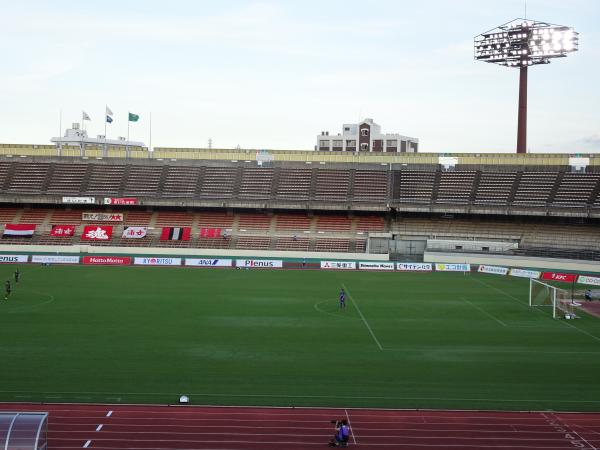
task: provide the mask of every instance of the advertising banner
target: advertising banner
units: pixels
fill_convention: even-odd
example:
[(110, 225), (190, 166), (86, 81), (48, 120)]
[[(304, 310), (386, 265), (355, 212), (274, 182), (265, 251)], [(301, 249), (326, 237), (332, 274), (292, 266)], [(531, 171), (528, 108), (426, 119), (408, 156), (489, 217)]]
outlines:
[(104, 200), (104, 204), (107, 205), (134, 205), (138, 204), (137, 198), (133, 198), (129, 197), (125, 198), (117, 198), (105, 197)]
[(493, 274), (500, 275), (507, 275), (509, 270), (507, 267), (493, 266), (484, 265), (480, 265), (478, 268), (478, 272), (483, 273)]
[(543, 280), (558, 281), (570, 283), (572, 283), (576, 281), (577, 275), (573, 274), (562, 273), (550, 272), (543, 272), (541, 277)]
[(123, 256), (84, 256), (82, 259), (82, 263), (85, 265), (131, 265), (132, 258), (127, 256), (121, 257)]
[(181, 264), (182, 258), (158, 257), (134, 257), (134, 264), (137, 265), (163, 266), (180, 266)]
[(56, 237), (70, 237), (74, 236), (76, 226), (74, 225), (52, 225), (52, 228), (50, 232), (50, 235)]
[(461, 272), (467, 272), (471, 270), (470, 264), (466, 264), (444, 263), (436, 263), (435, 266), (435, 270), (438, 271)]
[(143, 238), (147, 235), (147, 227), (139, 226), (129, 226), (124, 228), (122, 235), (122, 238), (134, 239), (138, 239)]
[(28, 255), (0, 255), (0, 263), (27, 263), (28, 261)]
[(511, 268), (510, 271), (510, 276), (520, 277), (525, 278), (530, 278), (537, 279), (540, 277), (541, 273), (540, 271), (530, 270), (515, 268)]
[(83, 212), (82, 215), (82, 220), (86, 221), (101, 222), (123, 222), (123, 213), (99, 213)]
[(221, 237), (222, 233), (222, 229), (220, 228), (201, 228), (200, 237), (207, 238), (217, 238)]
[(206, 267), (232, 267), (234, 261), (230, 259), (212, 259), (190, 258), (185, 258), (185, 266)]
[(282, 260), (276, 260), (254, 259), (236, 259), (236, 267), (261, 268), (282, 268), (283, 264)]
[(396, 267), (398, 271), (432, 271), (433, 267), (431, 263), (397, 263), (397, 267)]
[(350, 270), (355, 270), (356, 268), (356, 263), (353, 261), (321, 261), (321, 268), (324, 269), (329, 269)]
[(163, 227), (160, 237), (160, 240), (176, 240), (189, 241), (191, 236), (191, 227)]
[(32, 255), (31, 263), (54, 264), (79, 264), (80, 256), (64, 255)]
[(577, 282), (579, 283), (591, 285), (600, 286), (600, 279), (599, 277), (595, 277), (579, 275)]
[(359, 262), (359, 269), (368, 270), (386, 270), (393, 271), (394, 269), (394, 263), (384, 262)]
[(81, 238), (83, 240), (98, 240), (107, 241), (111, 239), (112, 233), (112, 226), (85, 226)]
[(95, 197), (62, 197), (62, 203), (71, 204), (94, 204), (95, 202)]

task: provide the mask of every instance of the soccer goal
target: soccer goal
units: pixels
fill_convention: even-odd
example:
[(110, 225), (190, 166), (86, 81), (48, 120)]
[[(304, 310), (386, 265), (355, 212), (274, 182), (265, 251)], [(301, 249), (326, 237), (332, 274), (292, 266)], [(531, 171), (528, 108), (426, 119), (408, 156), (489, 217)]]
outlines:
[(553, 318), (573, 318), (577, 317), (574, 312), (574, 304), (571, 298), (570, 292), (531, 278), (530, 280), (529, 301), (529, 305), (533, 307), (541, 307), (546, 306), (552, 308), (552, 314)]

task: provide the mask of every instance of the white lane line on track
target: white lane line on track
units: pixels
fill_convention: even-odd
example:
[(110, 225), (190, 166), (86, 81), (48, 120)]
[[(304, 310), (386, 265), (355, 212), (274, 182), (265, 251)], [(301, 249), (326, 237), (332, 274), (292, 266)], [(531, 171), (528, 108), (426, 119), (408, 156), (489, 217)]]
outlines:
[(113, 411), (111, 409), (106, 415), (106, 417), (110, 417), (112, 415)]
[(99, 424), (97, 428), (96, 429), (97, 432), (101, 430), (103, 426), (103, 424)]
[(346, 286), (342, 283), (342, 287), (348, 292), (348, 296), (351, 301), (352, 299), (352, 302), (360, 316), (363, 322), (366, 326), (369, 332), (373, 338), (375, 342), (381, 351), (383, 351), (384, 350), (381, 344), (374, 333), (369, 324), (366, 320), (359, 307), (357, 303)]
[(597, 450), (597, 447), (593, 446), (589, 441), (584, 438), (571, 427), (565, 424), (556, 414), (552, 413), (552, 415), (556, 421), (576, 436), (582, 441), (586, 444), (589, 445), (592, 450)]
[(83, 446), (81, 447), (85, 448), (88, 448), (92, 441), (91, 440), (87, 440)]
[(345, 414), (348, 422), (348, 424), (351, 434), (354, 444), (357, 444), (357, 442), (354, 430), (352, 427), (349, 415), (347, 409), (344, 409)]

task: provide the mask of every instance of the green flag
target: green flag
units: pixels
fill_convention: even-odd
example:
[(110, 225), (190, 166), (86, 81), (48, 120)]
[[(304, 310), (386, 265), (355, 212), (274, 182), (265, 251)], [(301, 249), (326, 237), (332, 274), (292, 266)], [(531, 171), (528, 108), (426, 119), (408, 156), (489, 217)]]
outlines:
[(139, 119), (139, 115), (131, 113), (128, 113), (128, 121), (135, 122), (137, 122)]

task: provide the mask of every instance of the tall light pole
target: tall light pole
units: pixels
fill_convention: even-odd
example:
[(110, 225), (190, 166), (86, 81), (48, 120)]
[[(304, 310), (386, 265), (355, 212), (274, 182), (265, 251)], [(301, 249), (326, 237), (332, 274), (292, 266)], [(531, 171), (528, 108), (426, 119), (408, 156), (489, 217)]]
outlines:
[(528, 66), (542, 64), (549, 64), (551, 59), (555, 58), (566, 57), (568, 53), (578, 51), (578, 33), (569, 27), (531, 20), (521, 19), (517, 19), (474, 37), (474, 56), (476, 60), (512, 67), (519, 68), (520, 73), (519, 82), (518, 126), (517, 137), (517, 153), (527, 153), (527, 84)]

